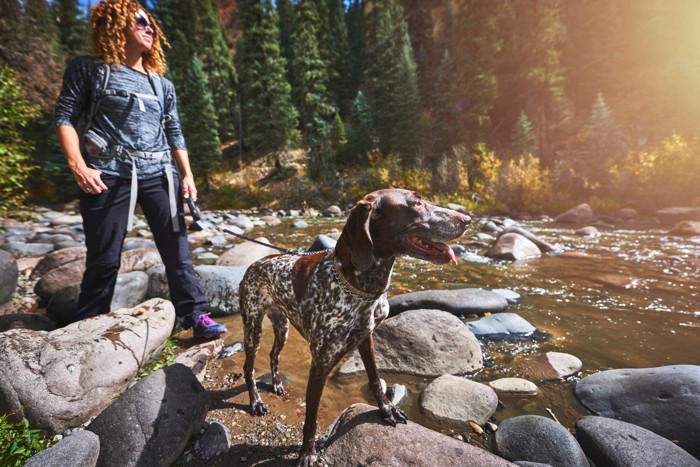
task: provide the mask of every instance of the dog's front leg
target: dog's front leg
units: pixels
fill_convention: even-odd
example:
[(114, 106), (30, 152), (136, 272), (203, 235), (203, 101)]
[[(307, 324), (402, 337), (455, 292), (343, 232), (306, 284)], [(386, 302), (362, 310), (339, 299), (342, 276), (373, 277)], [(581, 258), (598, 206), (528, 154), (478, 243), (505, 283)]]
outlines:
[(407, 418), (404, 412), (389, 401), (381, 387), (379, 375), (375, 359), (375, 354), (372, 333), (367, 338), (359, 344), (358, 348), (369, 379), (369, 385), (374, 395), (384, 420), (393, 426), (396, 426), (397, 422), (402, 423), (407, 423)]
[(315, 466), (318, 460), (316, 455), (315, 444), (315, 437), (317, 429), (317, 418), (320, 401), (329, 371), (324, 368), (319, 368), (315, 361), (312, 360), (312, 364), (310, 369), (306, 395), (306, 409), (305, 420), (303, 430), (303, 442), (298, 462), (296, 467), (311, 467)]

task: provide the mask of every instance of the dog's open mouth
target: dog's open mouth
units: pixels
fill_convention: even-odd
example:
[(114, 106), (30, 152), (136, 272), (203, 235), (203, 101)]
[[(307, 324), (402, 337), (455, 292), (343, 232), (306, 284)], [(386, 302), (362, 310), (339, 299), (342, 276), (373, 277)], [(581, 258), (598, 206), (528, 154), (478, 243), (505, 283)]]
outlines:
[(410, 249), (413, 256), (438, 264), (445, 264), (451, 262), (457, 265), (457, 261), (454, 253), (450, 247), (446, 244), (441, 242), (435, 242), (419, 236), (408, 236), (404, 238), (406, 246)]

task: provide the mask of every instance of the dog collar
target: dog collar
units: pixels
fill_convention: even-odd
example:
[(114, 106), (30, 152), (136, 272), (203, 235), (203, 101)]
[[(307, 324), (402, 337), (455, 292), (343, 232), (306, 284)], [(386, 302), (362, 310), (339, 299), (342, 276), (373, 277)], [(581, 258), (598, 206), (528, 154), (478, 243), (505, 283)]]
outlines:
[(350, 294), (367, 301), (374, 301), (378, 299), (388, 291), (394, 289), (390, 284), (387, 289), (379, 293), (372, 293), (364, 291), (351, 284), (350, 282), (342, 273), (336, 255), (333, 258), (333, 267), (332, 271), (334, 276), (345, 290)]

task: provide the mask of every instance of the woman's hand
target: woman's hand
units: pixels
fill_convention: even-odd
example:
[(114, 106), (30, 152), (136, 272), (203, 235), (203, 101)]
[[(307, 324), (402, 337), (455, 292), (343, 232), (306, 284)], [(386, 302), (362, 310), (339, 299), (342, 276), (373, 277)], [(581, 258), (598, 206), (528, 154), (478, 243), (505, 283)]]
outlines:
[(101, 179), (100, 175), (102, 172), (84, 165), (85, 166), (79, 166), (71, 169), (75, 180), (81, 190), (89, 194), (99, 194), (108, 189)]
[(197, 201), (197, 191), (194, 180), (193, 176), (191, 175), (186, 175), (182, 177), (181, 184), (181, 188), (184, 198), (191, 197), (193, 201)]

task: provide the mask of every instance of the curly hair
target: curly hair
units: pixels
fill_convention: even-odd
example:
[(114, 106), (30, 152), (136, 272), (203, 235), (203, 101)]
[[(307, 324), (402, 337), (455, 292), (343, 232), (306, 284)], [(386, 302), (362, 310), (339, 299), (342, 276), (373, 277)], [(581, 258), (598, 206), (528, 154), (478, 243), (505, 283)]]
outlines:
[(165, 74), (166, 64), (162, 44), (170, 46), (162, 31), (158, 26), (150, 13), (135, 0), (102, 0), (92, 8), (90, 18), (90, 37), (95, 55), (110, 64), (124, 65), (126, 61), (125, 45), (126, 41), (126, 33), (135, 26), (135, 15), (141, 9), (147, 14), (149, 22), (154, 26), (153, 43), (151, 50), (143, 54), (143, 64), (146, 69), (161, 75)]

